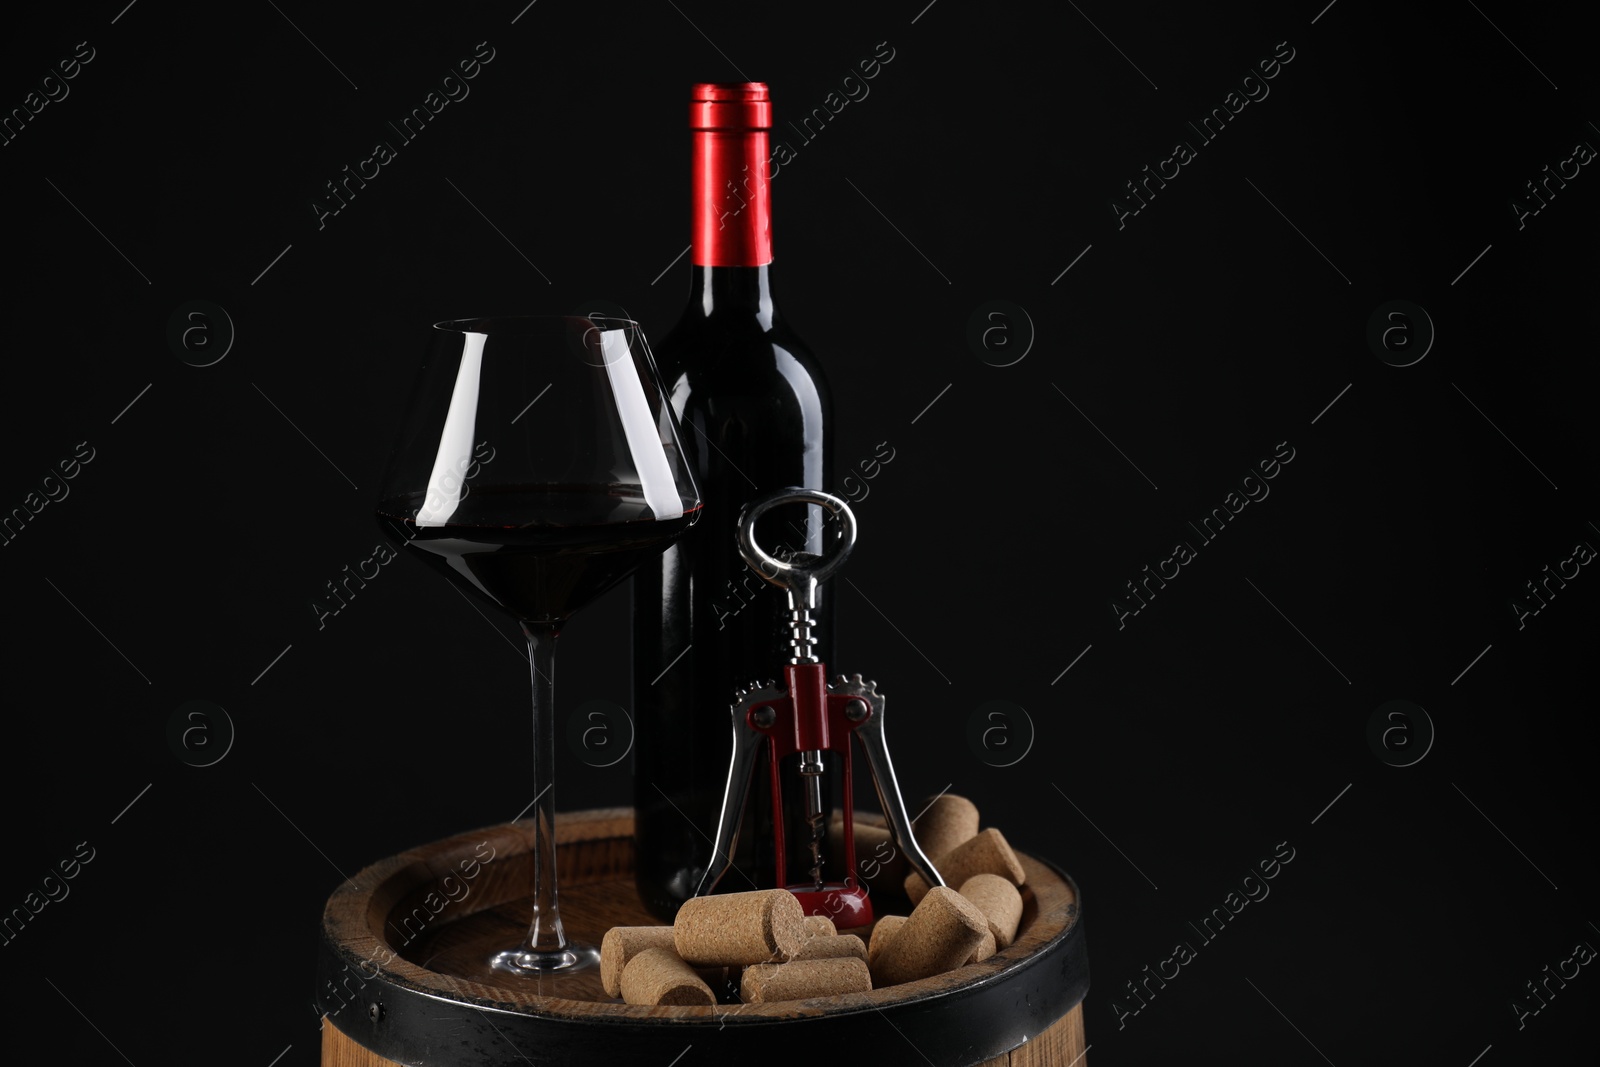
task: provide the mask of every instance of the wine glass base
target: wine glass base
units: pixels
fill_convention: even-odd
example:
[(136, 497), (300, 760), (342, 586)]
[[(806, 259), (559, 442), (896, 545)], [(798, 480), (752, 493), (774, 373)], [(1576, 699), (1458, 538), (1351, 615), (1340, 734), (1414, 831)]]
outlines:
[(579, 973), (598, 966), (600, 956), (598, 948), (587, 944), (568, 942), (564, 949), (549, 951), (532, 951), (524, 948), (502, 951), (491, 958), (490, 963), (495, 970), (531, 978)]

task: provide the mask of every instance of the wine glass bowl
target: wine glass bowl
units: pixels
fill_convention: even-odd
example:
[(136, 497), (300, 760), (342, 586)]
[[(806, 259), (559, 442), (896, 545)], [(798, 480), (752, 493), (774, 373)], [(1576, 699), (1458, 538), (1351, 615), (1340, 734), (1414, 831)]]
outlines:
[(653, 357), (638, 324), (625, 319), (591, 315), (485, 317), (437, 323), (382, 484), (377, 511), (384, 532), (465, 591), (520, 623), (529, 647), (534, 715), (532, 921), (525, 941), (494, 955), (496, 969), (536, 977), (580, 971), (598, 961), (595, 948), (567, 941), (560, 922), (553, 832), (554, 794), (553, 652), (559, 628), (578, 610), (626, 578), (640, 562), (662, 549), (697, 520), (701, 503)]

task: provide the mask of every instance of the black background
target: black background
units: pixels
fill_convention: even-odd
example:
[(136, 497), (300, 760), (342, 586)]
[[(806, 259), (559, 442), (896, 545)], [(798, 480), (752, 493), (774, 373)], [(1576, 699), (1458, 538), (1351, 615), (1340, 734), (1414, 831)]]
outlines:
[[(0, 906), (8, 914), (85, 840), (95, 859), (0, 952), (10, 1042), (41, 1033), (71, 1062), (314, 1064), (311, 964), (319, 906), (344, 875), (411, 845), (510, 818), (528, 804), (526, 676), (512, 625), (487, 619), (414, 560), (395, 561), (319, 630), (311, 599), (373, 550), (375, 487), (432, 320), (620, 303), (659, 338), (684, 298), (688, 169), (684, 92), (692, 80), (767, 80), (781, 121), (811, 110), (884, 41), (894, 58), (773, 180), (782, 307), (826, 364), (837, 407), (837, 478), (888, 442), (894, 452), (857, 505), (862, 541), (838, 591), (840, 666), (874, 675), (897, 709), (891, 740), (908, 794), (963, 793), (1019, 847), (1059, 862), (1082, 884), (1094, 982), (1085, 1007), (1091, 1062), (1574, 1063), (1600, 980), (1584, 970), (1520, 1028), (1512, 1003), (1527, 981), (1600, 937), (1595, 907), (1591, 567), (1520, 626), (1511, 599), (1600, 531), (1593, 493), (1592, 316), (1599, 181), (1587, 166), (1520, 229), (1511, 200), (1581, 140), (1600, 145), (1591, 46), (1576, 15), (1529, 5), (1283, 5), (783, 4), (396, 4), (329, 11), (281, 2), (221, 7), (117, 0), (6, 26), (0, 108), (13, 108), (84, 39), (95, 56), (1, 153), (8, 320), (0, 509), (9, 514), (84, 440), (95, 458), (4, 547), (7, 843)], [(619, 589), (575, 620), (562, 638), (559, 700), (627, 702), (627, 592)], [(1282, 441), (1295, 451), (1269, 488), (1122, 629), (1109, 604)], [(469, 89), (320, 229), (310, 204), (482, 40), (495, 51)], [(1294, 59), (1123, 229), (1109, 203), (1284, 41)], [(220, 763), (187, 767), (166, 740), (168, 718), (195, 698), (225, 707), (237, 735)], [(1438, 336), (1420, 363), (1391, 367), (1365, 340), (1373, 310), (1399, 298), (1424, 307)], [(167, 344), (168, 317), (196, 298), (225, 307), (237, 335), (221, 362), (193, 368)], [(1388, 767), (1366, 741), (1372, 711), (1396, 698), (1425, 707), (1436, 736), (1420, 763)], [(1019, 763), (993, 768), (966, 742), (968, 719), (989, 699), (1025, 707), (1036, 737)], [(628, 763), (593, 769), (562, 747), (558, 794), (563, 811), (629, 801)], [(1188, 929), (1282, 841), (1295, 858), (1210, 945)], [(1025, 357), (968, 347), (970, 316), (994, 298), (1024, 307), (1036, 333)], [(1140, 1012), (1123, 987), (1182, 940), (1199, 952)], [(892, 1033), (867, 1057), (917, 1062)]]

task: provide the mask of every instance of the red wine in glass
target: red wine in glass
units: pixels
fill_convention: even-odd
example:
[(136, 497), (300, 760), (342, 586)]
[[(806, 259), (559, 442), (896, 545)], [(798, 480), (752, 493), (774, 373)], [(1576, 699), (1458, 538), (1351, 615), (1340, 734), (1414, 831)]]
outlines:
[(557, 625), (630, 575), (640, 562), (654, 555), (693, 524), (699, 513), (698, 504), (676, 517), (659, 519), (640, 497), (602, 487), (558, 486), (539, 489), (491, 488), (482, 492), (502, 521), (449, 522), (438, 526), (418, 526), (413, 517), (422, 501), (416, 496), (379, 505), (379, 516), (391, 520), (390, 537), (420, 551), (433, 569), (480, 595), (485, 601), (516, 619)]
[(567, 939), (559, 914), (554, 836), (553, 652), (556, 635), (565, 621), (687, 530), (700, 515), (701, 503), (653, 357), (636, 322), (593, 315), (477, 318), (438, 323), (380, 492), (377, 516), (385, 533), (460, 587), (518, 621), (527, 639), (533, 688), (534, 760), (527, 793), (535, 797), (531, 822), (533, 918), (526, 937), (488, 960), (498, 970), (539, 979), (570, 974), (597, 965), (598, 951)]

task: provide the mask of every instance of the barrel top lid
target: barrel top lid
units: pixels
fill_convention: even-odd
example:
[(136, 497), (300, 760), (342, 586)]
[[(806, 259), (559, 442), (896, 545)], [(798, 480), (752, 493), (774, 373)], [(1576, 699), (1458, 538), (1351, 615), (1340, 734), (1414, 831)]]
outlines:
[[(734, 1059), (769, 1060), (775, 1041), (800, 1041), (816, 1047), (860, 1047), (882, 1039), (882, 1016), (916, 1031), (939, 1065), (978, 1062), (1032, 1041), (1081, 1002), (1089, 984), (1077, 886), (1052, 864), (1019, 854), (1027, 872), (1026, 905), (1014, 944), (985, 960), (927, 979), (835, 997), (764, 1004), (655, 1007), (623, 1004), (605, 994), (598, 969), (552, 997), (489, 968), (487, 961), (528, 914), (530, 832), (526, 823), (514, 823), (465, 833), (378, 861), (335, 890), (325, 907), (315, 986), (320, 1013), (348, 1040), (397, 1062), (414, 1062), (447, 1041), (462, 1054), (451, 1063), (481, 1067), (503, 1062), (504, 1044), (543, 1049), (556, 1063), (598, 1058), (615, 1067), (660, 1064), (664, 1027), (685, 1043), (713, 1040)], [(564, 873), (563, 918), (570, 936), (598, 944), (611, 927), (656, 924), (635, 890), (631, 809), (564, 813), (554, 829)]]

